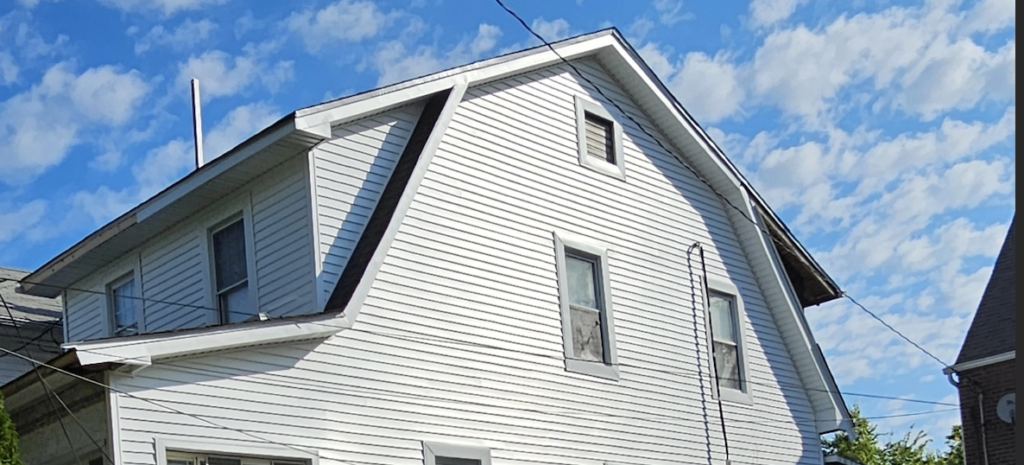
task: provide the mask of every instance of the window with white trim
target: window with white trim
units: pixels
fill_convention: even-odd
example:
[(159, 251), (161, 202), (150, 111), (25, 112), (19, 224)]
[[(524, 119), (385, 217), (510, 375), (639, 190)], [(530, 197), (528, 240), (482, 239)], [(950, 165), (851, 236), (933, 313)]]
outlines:
[(255, 315), (256, 311), (251, 303), (248, 276), (248, 261), (247, 257), (244, 219), (238, 219), (212, 232), (211, 237), (213, 261), (214, 285), (217, 306), (220, 311), (222, 323), (236, 323), (248, 320)]
[(582, 239), (555, 234), (556, 261), (561, 312), (566, 370), (611, 379), (618, 379), (612, 314), (607, 249)]
[(709, 279), (709, 296), (707, 321), (709, 329), (718, 393), (723, 400), (751, 403), (752, 399), (747, 381), (748, 371), (745, 337), (743, 329), (744, 313), (743, 302), (735, 285), (724, 281)]
[(168, 451), (167, 456), (166, 465), (308, 465), (311, 463), (305, 460), (279, 459), (240, 456), (187, 453), (172, 452)]
[(424, 465), (491, 465), (491, 456), (490, 451), (487, 447), (472, 446), (423, 441), (423, 447)]
[(622, 147), (622, 128), (608, 110), (598, 104), (575, 95), (579, 160), (580, 165), (617, 178), (625, 179), (625, 171), (624, 158)]
[(125, 275), (112, 282), (107, 286), (108, 302), (110, 314), (111, 329), (113, 336), (127, 336), (139, 334), (139, 310), (141, 301), (136, 284), (134, 272)]

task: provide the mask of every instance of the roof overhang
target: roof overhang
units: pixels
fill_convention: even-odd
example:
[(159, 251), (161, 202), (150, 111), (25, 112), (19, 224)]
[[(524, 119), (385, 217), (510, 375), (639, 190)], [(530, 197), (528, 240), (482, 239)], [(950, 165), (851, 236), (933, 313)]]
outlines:
[(313, 145), (331, 136), (328, 130), (315, 127), (295, 128), (295, 115), (291, 113), (223, 155), (211, 161), (86, 237), (39, 268), (20, 280), (22, 293), (45, 297), (56, 297), (61, 295), (62, 290), (143, 244), (148, 240), (169, 229), (266, 172), (271, 168), (297, 154), (307, 152)]
[(316, 314), (308, 316), (254, 322), (225, 326), (207, 327), (181, 331), (65, 344), (63, 348), (74, 355), (78, 366), (85, 367), (108, 365), (126, 368), (131, 371), (142, 369), (161, 359), (238, 349), (250, 346), (325, 339), (351, 327), (346, 319), (336, 314)]

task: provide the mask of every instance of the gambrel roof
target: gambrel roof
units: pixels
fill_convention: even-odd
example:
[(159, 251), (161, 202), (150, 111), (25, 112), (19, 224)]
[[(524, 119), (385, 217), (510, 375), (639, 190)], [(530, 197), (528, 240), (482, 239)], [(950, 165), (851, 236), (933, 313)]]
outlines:
[[(650, 117), (682, 163), (692, 167), (731, 207), (728, 212), (811, 401), (820, 431), (853, 430), (847, 410), (803, 313), (803, 308), (839, 298), (842, 291), (802, 246), (738, 170), (616, 30), (610, 29), (561, 41), (549, 48), (539, 47), (486, 60), (300, 110), (290, 114), (79, 242), (22, 280), (23, 291), (38, 295), (58, 295), (60, 290), (128, 252), (287, 159), (306, 152), (332, 136), (332, 127), (416, 101), (427, 102), (417, 126), (329, 301), (323, 316), (302, 318), (291, 326), (274, 322), (277, 341), (289, 330), (296, 338), (324, 333), (323, 318), (334, 319), (338, 330), (353, 324), (397, 229), (455, 109), (468, 87), (559, 64), (562, 60), (595, 59)], [(188, 344), (169, 343), (156, 334), (136, 337), (158, 341), (161, 350), (145, 352), (146, 358), (197, 350), (214, 350), (235, 343), (218, 336), (225, 331), (238, 331), (237, 327), (188, 330), (194, 336)], [(120, 357), (118, 340), (75, 345), (80, 347), (102, 345), (105, 353), (114, 355), (94, 363), (108, 363)], [(139, 360), (137, 343), (125, 351), (122, 360)], [(313, 326), (301, 331), (301, 324), (313, 320)]]

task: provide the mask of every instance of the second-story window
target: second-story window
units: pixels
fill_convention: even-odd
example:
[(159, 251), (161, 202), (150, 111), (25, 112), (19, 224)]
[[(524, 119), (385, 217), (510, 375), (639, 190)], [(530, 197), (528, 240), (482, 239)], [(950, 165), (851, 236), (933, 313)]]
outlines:
[(112, 328), (113, 336), (126, 336), (138, 334), (138, 322), (137, 309), (139, 305), (139, 297), (136, 293), (134, 274), (129, 274), (111, 283), (108, 287), (108, 293), (110, 305)]
[(745, 310), (742, 298), (737, 287), (733, 283), (709, 276), (708, 285), (708, 313), (706, 321), (710, 324), (709, 333), (710, 349), (713, 350), (715, 374), (717, 378), (717, 395), (724, 400), (748, 404), (753, 403), (753, 397), (748, 384), (748, 354), (743, 325)]
[(617, 361), (612, 311), (607, 249), (582, 238), (573, 238), (563, 234), (555, 234), (556, 262), (566, 368), (568, 371), (610, 379), (618, 379)]
[(244, 222), (240, 219), (216, 231), (212, 235), (213, 255), (215, 280), (215, 289), (218, 307), (221, 313), (221, 321), (225, 323), (235, 323), (245, 321), (256, 313), (250, 303), (247, 270), (247, 259)]

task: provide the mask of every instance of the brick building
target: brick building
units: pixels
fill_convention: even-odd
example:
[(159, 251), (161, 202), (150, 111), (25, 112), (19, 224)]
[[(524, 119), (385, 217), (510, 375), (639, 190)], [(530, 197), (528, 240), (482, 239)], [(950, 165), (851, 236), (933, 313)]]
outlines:
[(1015, 463), (1015, 379), (1014, 375), (1016, 306), (1015, 301), (1015, 222), (1014, 218), (955, 365), (944, 370), (959, 391), (966, 460), (966, 465), (999, 465)]

